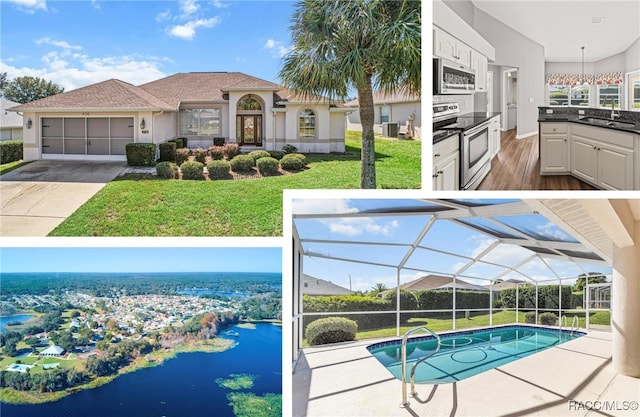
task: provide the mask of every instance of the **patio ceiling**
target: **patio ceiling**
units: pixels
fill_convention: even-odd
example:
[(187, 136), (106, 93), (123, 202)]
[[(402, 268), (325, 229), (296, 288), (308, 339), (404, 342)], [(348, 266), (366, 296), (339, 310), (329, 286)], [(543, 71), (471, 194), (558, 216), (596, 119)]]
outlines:
[(526, 201), (510, 199), (386, 200), (359, 199), (355, 200), (293, 200), (294, 236), (298, 237), (303, 255), (318, 260), (345, 262), (410, 271), (444, 275), (475, 281), (516, 280), (530, 282), (561, 279), (574, 279), (579, 275), (588, 273), (611, 274), (611, 266), (607, 261), (533, 208)]

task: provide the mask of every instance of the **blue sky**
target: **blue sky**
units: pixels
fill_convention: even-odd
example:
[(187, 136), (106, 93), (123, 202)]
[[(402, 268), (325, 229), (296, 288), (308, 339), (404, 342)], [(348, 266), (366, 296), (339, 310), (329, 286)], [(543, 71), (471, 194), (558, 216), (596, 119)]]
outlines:
[(124, 1), (102, 0), (62, 1), (42, 0), (0, 0), (1, 31), (0, 35), (0, 72), (7, 72), (10, 79), (19, 76), (30, 75), (50, 80), (70, 90), (108, 79), (115, 78), (137, 85), (180, 72), (211, 71), (238, 71), (271, 81), (276, 82), (282, 56), (287, 52), (290, 44), (290, 20), (296, 3), (292, 1), (204, 0), (154, 1), (140, 0)]
[(116, 247), (86, 247), (82, 248), (64, 247), (6, 247), (0, 249), (0, 270), (5, 273), (22, 272), (278, 272), (282, 272), (282, 257), (280, 248), (244, 248), (160, 247), (147, 248), (135, 247), (120, 248)]
[[(425, 237), (420, 240), (419, 246), (463, 256), (453, 256), (431, 250), (418, 248), (405, 266), (424, 271), (404, 270), (400, 274), (401, 284), (431, 273), (449, 275), (457, 272), (468, 263), (467, 257), (479, 257), (485, 262), (477, 263), (463, 273), (462, 279), (475, 284), (485, 285), (488, 281), (475, 278), (491, 279), (503, 273), (502, 279), (526, 279), (521, 275), (508, 269), (514, 267), (536, 281), (555, 279), (553, 271), (562, 278), (579, 276), (584, 271), (571, 262), (559, 259), (545, 259), (546, 264), (536, 257), (518, 268), (519, 263), (527, 260), (534, 253), (517, 245), (500, 244), (483, 254), (497, 239), (442, 218), (435, 221)], [(389, 243), (394, 244), (413, 244), (426, 224), (433, 218), (430, 214), (414, 216), (353, 217), (349, 218), (331, 217), (320, 219), (296, 219), (295, 223), (301, 238), (334, 241)], [(383, 283), (389, 287), (396, 287), (397, 269), (310, 256), (305, 258), (304, 271), (308, 274), (354, 290), (369, 290), (377, 283)], [(344, 244), (310, 242), (305, 244), (305, 249), (316, 254), (398, 266), (409, 250), (409, 246)], [(388, 207), (427, 207), (432, 204), (418, 200), (378, 199), (306, 199), (293, 201), (292, 209), (294, 214), (333, 213), (352, 213)], [(543, 239), (576, 242), (570, 235), (540, 214), (493, 217), (502, 222)], [(611, 267), (581, 263), (582, 268), (588, 272), (611, 273)], [(486, 222), (495, 229), (501, 229), (498, 225)], [(494, 204), (509, 201), (492, 200)]]

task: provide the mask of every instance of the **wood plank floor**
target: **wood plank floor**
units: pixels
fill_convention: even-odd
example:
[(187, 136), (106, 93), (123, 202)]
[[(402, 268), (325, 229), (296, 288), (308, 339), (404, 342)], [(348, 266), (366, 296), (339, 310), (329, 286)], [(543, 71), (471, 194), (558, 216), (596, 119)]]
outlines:
[(596, 188), (584, 182), (569, 175), (540, 176), (540, 171), (538, 135), (534, 135), (523, 139), (516, 139), (516, 129), (501, 132), (501, 149), (492, 161), (491, 171), (479, 185), (478, 190), (592, 190)]

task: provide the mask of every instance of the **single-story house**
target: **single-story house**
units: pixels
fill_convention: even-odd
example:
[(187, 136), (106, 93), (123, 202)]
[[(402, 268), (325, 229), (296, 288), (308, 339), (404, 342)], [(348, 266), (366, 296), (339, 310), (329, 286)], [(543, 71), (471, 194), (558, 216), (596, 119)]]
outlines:
[(58, 357), (56, 356), (60, 356), (66, 351), (61, 347), (56, 345), (52, 345), (40, 353), (41, 356), (53, 356)]
[(413, 291), (426, 290), (453, 290), (455, 280), (455, 286), (456, 290), (461, 290), (489, 292), (489, 289), (479, 285), (473, 284), (463, 280), (450, 277), (435, 275), (427, 275), (404, 284), (399, 285), (401, 289)]
[(24, 121), (24, 160), (53, 159), (124, 160), (126, 143), (162, 143), (177, 137), (188, 137), (190, 147), (209, 147), (216, 137), (224, 137), (226, 143), (238, 143), (244, 151), (257, 149), (280, 150), (287, 144), (293, 145), (301, 152), (329, 153), (345, 151), (345, 113), (351, 110), (338, 103), (319, 97), (302, 97), (279, 85), (240, 72), (208, 72), (204, 73), (180, 73), (138, 86), (112, 79), (17, 106), (10, 109), (23, 115)]
[[(374, 133), (388, 137), (411, 138), (421, 138), (421, 100), (419, 95), (408, 93), (405, 88), (401, 88), (392, 94), (386, 94), (382, 92), (375, 92), (373, 96), (374, 106)], [(347, 114), (347, 130), (362, 131), (359, 111), (357, 111), (359, 105), (358, 98), (343, 104), (352, 111)]]
[(354, 293), (353, 291), (326, 280), (321, 279), (305, 274), (304, 274), (302, 283), (303, 287), (302, 291), (304, 295), (319, 296), (344, 295), (349, 295)]
[(0, 106), (0, 141), (15, 140), (22, 140), (23, 126), (23, 120), (22, 116), (15, 112), (8, 111), (9, 108), (20, 105), (18, 103), (2, 98), (1, 97)]

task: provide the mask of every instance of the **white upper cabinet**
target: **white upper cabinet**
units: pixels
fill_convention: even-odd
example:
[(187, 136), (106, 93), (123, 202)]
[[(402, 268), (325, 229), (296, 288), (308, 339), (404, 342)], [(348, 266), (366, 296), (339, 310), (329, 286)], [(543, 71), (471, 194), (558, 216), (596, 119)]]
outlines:
[(433, 54), (437, 56), (454, 62), (459, 63), (468, 67), (472, 67), (472, 49), (468, 46), (454, 37), (434, 26), (433, 40), (434, 42)]
[(472, 49), (471, 56), (471, 68), (476, 71), (476, 77), (475, 92), (486, 92), (487, 88), (487, 83), (488, 61), (487, 57)]

